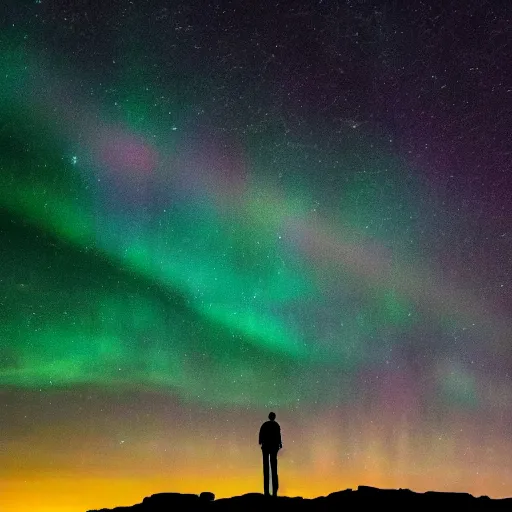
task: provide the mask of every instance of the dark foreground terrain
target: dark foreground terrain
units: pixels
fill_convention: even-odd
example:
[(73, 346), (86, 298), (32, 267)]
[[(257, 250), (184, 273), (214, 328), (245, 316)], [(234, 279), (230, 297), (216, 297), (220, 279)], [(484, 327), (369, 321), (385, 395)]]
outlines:
[(453, 493), (435, 492), (417, 493), (406, 489), (384, 490), (360, 485), (356, 491), (349, 489), (313, 499), (306, 499), (299, 497), (268, 497), (256, 493), (216, 500), (213, 494), (205, 492), (200, 495), (172, 493), (163, 493), (144, 498), (143, 502), (129, 507), (120, 507), (89, 512), (106, 512), (110, 510), (117, 512), (141, 512), (204, 511), (239, 511), (248, 512), (252, 510), (307, 511), (369, 510), (373, 507), (386, 510), (422, 510), (427, 509), (436, 510), (512, 510), (512, 498), (492, 499), (486, 496), (477, 497), (464, 493)]

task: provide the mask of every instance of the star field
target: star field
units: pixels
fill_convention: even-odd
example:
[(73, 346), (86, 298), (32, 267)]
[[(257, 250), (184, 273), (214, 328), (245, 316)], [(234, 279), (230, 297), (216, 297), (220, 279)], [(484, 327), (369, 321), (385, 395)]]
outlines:
[(237, 1), (6, 1), (0, 38), (0, 431), (0, 493), (5, 511), (73, 511), (134, 503), (151, 493), (213, 491), (218, 497), (260, 491), (260, 455), (255, 435), (272, 408), (284, 432), (280, 464), (282, 494), (313, 496), (360, 485), (510, 496), (512, 325), (510, 130), (512, 114), (510, 7), (507, 2), (401, 2), (329, 1), (259, 4)]

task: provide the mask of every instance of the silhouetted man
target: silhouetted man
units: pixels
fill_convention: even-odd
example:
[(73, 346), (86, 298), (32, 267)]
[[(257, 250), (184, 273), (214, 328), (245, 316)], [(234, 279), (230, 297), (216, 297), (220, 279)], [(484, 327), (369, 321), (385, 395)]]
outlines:
[(272, 487), (273, 495), (277, 497), (278, 485), (277, 460), (277, 453), (282, 446), (280, 426), (275, 420), (276, 416), (274, 412), (270, 412), (268, 416), (269, 421), (267, 421), (261, 426), (259, 434), (259, 443), (261, 446), (263, 458), (264, 492), (265, 495), (269, 495), (269, 461), (272, 474)]

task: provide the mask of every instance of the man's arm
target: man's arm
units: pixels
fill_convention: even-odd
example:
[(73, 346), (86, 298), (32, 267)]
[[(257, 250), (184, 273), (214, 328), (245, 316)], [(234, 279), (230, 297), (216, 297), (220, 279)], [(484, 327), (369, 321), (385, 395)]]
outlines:
[(280, 426), (279, 428), (279, 448), (282, 448), (282, 442), (281, 433)]
[(263, 424), (260, 428), (259, 433), (259, 445), (262, 445), (263, 441)]

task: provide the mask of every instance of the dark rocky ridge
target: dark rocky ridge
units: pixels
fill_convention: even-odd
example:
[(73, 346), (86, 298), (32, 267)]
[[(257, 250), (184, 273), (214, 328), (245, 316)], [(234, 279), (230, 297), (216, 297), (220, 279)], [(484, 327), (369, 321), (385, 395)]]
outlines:
[(201, 495), (172, 493), (163, 493), (144, 498), (142, 503), (127, 507), (119, 507), (112, 509), (104, 509), (88, 512), (167, 512), (184, 510), (189, 511), (248, 511), (252, 510), (309, 511), (330, 511), (354, 508), (354, 510), (364, 510), (374, 507), (399, 510), (446, 509), (479, 511), (498, 510), (510, 510), (512, 506), (512, 498), (492, 499), (486, 496), (476, 497), (466, 493), (433, 492), (419, 493), (404, 489), (379, 489), (360, 485), (356, 491), (349, 489), (332, 493), (326, 496), (309, 499), (298, 497), (269, 497), (256, 493), (215, 500), (212, 493), (201, 493)]

